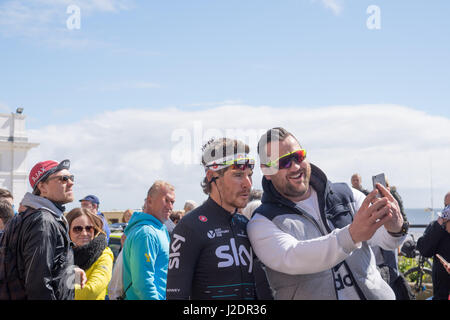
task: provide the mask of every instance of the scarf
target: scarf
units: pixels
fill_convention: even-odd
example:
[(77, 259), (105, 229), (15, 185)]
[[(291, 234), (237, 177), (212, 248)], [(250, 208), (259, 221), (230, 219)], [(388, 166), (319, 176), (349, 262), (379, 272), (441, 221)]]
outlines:
[(89, 269), (92, 265), (101, 255), (103, 251), (107, 245), (106, 240), (106, 236), (101, 233), (92, 240), (92, 241), (85, 245), (78, 247), (73, 247), (75, 265), (76, 265), (85, 271)]

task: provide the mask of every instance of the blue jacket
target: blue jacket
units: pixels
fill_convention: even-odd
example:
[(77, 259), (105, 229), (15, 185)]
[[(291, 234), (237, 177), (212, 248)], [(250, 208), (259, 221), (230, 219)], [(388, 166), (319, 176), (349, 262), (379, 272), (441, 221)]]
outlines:
[(109, 243), (110, 234), (111, 232), (108, 223), (107, 219), (106, 218), (102, 212), (98, 211), (97, 214), (102, 220), (103, 222), (103, 231), (105, 231), (106, 235), (106, 239), (108, 245)]
[(129, 222), (125, 230), (126, 240), (124, 244), (123, 261), (123, 286), (126, 291), (126, 300), (164, 300), (166, 297), (166, 291), (167, 273), (169, 258), (169, 244), (170, 238), (166, 226), (153, 216), (143, 212), (135, 212)]

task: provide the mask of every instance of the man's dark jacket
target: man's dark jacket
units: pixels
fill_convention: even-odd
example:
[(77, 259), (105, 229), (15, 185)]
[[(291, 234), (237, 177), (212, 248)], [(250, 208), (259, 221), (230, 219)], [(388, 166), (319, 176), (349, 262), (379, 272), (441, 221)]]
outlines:
[(64, 208), (42, 197), (27, 193), (21, 203), (29, 209), (15, 216), (8, 225), (2, 240), (1, 264), (2, 274), (0, 271), (0, 291), (2, 295), (9, 291), (9, 297), (2, 297), (8, 299), (49, 300), (72, 300), (74, 296), (74, 278), (73, 253), (69, 236), (67, 222), (63, 214)]
[[(450, 261), (450, 235), (437, 221), (433, 221), (427, 227), (422, 237), (417, 240), (417, 248), (424, 257), (432, 257), (436, 254), (440, 254), (445, 260)], [(433, 300), (448, 300), (450, 293), (450, 276), (440, 261), (437, 257), (433, 259), (432, 277), (433, 283)]]

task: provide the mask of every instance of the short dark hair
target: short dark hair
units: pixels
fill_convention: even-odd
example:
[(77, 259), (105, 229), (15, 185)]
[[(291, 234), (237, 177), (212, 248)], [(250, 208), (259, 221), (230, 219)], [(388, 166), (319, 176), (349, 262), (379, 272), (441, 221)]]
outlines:
[(10, 198), (13, 199), (13, 196), (10, 191), (6, 189), (0, 188), (0, 199), (6, 198)]
[(183, 210), (175, 210), (177, 211), (173, 211), (170, 215), (170, 219), (176, 224), (182, 219), (185, 213), (185, 211)]
[(2, 199), (0, 201), (0, 218), (5, 226), (14, 216), (14, 211), (11, 204), (6, 200)]
[(280, 141), (278, 142), (284, 141), (287, 137), (291, 136), (292, 137), (296, 140), (298, 141), (292, 133), (281, 127), (274, 127), (276, 128), (269, 129), (266, 133), (262, 135), (258, 143), (257, 150), (261, 163), (266, 164), (269, 160), (267, 154), (266, 146), (273, 141)]

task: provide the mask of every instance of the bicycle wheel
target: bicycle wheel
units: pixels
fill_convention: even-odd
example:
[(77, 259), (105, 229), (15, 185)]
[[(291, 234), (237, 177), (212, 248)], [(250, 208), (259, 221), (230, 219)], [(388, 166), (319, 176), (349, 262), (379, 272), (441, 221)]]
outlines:
[(422, 291), (423, 289), (423, 283), (431, 282), (432, 271), (430, 269), (426, 268), (413, 267), (405, 272), (404, 275), (407, 280), (414, 283), (414, 285), (413, 289), (417, 292)]
[(424, 269), (432, 270), (432, 266), (433, 264), (430, 259), (426, 259), (424, 262)]
[(416, 274), (423, 273), (423, 276), (430, 276), (430, 278), (432, 274), (432, 270), (428, 268), (423, 268), (422, 271), (424, 272), (421, 272), (421, 269), (418, 267), (415, 267), (411, 268), (405, 272), (404, 271), (404, 276), (410, 278), (413, 282), (415, 279), (411, 279)]

